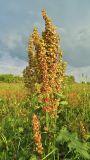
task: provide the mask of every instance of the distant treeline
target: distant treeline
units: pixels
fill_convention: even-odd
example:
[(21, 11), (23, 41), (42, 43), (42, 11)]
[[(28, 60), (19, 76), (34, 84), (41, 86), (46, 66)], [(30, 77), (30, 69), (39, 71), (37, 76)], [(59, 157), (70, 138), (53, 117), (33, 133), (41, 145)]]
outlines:
[(75, 77), (72, 75), (66, 75), (65, 80), (67, 84), (71, 84), (75, 83)]
[[(16, 82), (14, 83), (22, 82), (23, 81), (23, 77), (18, 76), (11, 74), (0, 74), (0, 82), (11, 83)], [(75, 79), (74, 76), (66, 76), (65, 80), (66, 82), (72, 84), (70, 83), (75, 83)]]
[[(23, 82), (23, 77), (14, 75), (12, 74), (0, 74), (0, 82), (10, 83), (14, 83)], [(65, 78), (66, 84), (71, 84), (75, 83), (75, 77), (71, 75), (70, 76), (68, 75), (67, 74)], [(81, 83), (85, 83), (83, 80)], [(90, 84), (90, 82), (87, 82), (87, 84)]]
[(11, 83), (15, 83), (22, 82), (23, 81), (23, 77), (18, 76), (11, 74), (0, 74), (0, 82)]

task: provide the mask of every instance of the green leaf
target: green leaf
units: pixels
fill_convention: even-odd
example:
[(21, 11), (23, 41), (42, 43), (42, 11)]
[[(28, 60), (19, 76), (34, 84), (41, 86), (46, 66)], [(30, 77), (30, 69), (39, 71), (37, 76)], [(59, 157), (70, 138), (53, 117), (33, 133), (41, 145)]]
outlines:
[(57, 144), (58, 143), (62, 141), (68, 142), (70, 137), (69, 138), (69, 133), (66, 127), (62, 127), (62, 129), (61, 129), (59, 134), (56, 140)]
[(3, 135), (5, 134), (1, 134), (2, 139), (5, 144), (7, 144), (7, 140), (5, 136)]
[(29, 159), (32, 160), (37, 160), (37, 157), (35, 155), (31, 155), (33, 156)]
[(77, 134), (76, 133), (72, 133), (68, 131), (66, 127), (63, 127), (60, 131), (58, 136), (56, 140), (56, 143), (62, 143), (67, 142), (67, 143), (69, 150), (70, 151), (74, 151), (75, 153), (81, 155), (79, 156), (86, 159), (90, 159), (90, 154), (88, 153), (89, 149), (89, 147), (88, 143), (84, 143), (79, 140)]
[(65, 96), (61, 93), (55, 93), (56, 97), (58, 98), (65, 99)]
[(89, 159), (90, 157), (89, 153), (88, 152), (89, 148), (87, 144), (85, 143), (83, 143), (78, 140), (73, 139), (68, 145), (69, 149), (70, 150), (74, 149), (75, 151), (76, 152), (80, 154), (80, 156), (86, 159)]
[(60, 104), (63, 105), (68, 105), (68, 102), (66, 101), (61, 101)]
[(21, 127), (18, 128), (20, 134), (21, 133), (23, 132), (23, 128)]

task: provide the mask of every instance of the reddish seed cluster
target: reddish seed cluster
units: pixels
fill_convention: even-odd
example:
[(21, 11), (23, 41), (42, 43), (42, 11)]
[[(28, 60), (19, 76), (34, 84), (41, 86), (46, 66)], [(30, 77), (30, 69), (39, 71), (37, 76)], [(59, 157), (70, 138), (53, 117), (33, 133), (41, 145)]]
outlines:
[(44, 106), (43, 109), (43, 111), (50, 113), (52, 113), (53, 109), (53, 107), (49, 106)]
[(41, 141), (40, 127), (40, 123), (38, 118), (37, 115), (34, 114), (32, 119), (33, 131), (34, 135), (34, 139), (36, 146), (36, 150), (38, 153), (38, 154), (42, 155), (43, 151), (43, 149)]
[(45, 10), (42, 10), (42, 14), (43, 18), (45, 21), (45, 30), (42, 34), (45, 44), (46, 52), (46, 56), (48, 67), (48, 72), (49, 82), (50, 86), (54, 89), (53, 90), (57, 92), (57, 91), (61, 91), (61, 87), (63, 82), (64, 75), (65, 71), (64, 73), (65, 66), (62, 60), (62, 52), (59, 47), (59, 40), (60, 40), (58, 35), (56, 31), (56, 27), (53, 25), (52, 20), (47, 16), (49, 15), (47, 15)]
[(47, 98), (43, 98), (42, 101), (47, 103), (48, 102), (50, 101), (50, 98), (46, 97)]
[(28, 45), (28, 49), (29, 65), (24, 72), (25, 81), (26, 85), (27, 88), (31, 88), (31, 90), (30, 90), (32, 93), (35, 92), (35, 83), (42, 84), (41, 91), (42, 92), (49, 93), (54, 92), (61, 91), (63, 81), (64, 77), (64, 68), (65, 70), (64, 64), (62, 60), (62, 52), (59, 47), (59, 37), (56, 31), (56, 29), (52, 22), (52, 21), (47, 15), (45, 10), (43, 10), (42, 13), (43, 18), (45, 22), (45, 31), (41, 33), (43, 34), (41, 35), (39, 34), (37, 29), (35, 28), (31, 36), (30, 37)]
[(54, 87), (55, 83), (56, 72), (57, 64), (57, 55), (58, 51), (57, 53), (58, 47), (58, 38), (56, 32), (56, 30), (53, 24), (52, 23), (51, 19), (48, 17), (45, 10), (43, 10), (42, 13), (43, 18), (45, 21), (45, 31), (43, 33), (43, 38), (45, 43), (46, 53), (46, 57), (49, 70), (48, 69), (49, 76), (48, 74), (49, 78), (49, 79), (51, 87)]
[(37, 66), (37, 62), (36, 55), (34, 48), (32, 36), (30, 36), (28, 44), (28, 66), (26, 68), (23, 72), (24, 79), (25, 85), (28, 89), (29, 90), (29, 94), (32, 93), (34, 93), (36, 91), (35, 84), (36, 82), (40, 82), (41, 77), (40, 79), (40, 77), (39, 70)]
[(48, 68), (46, 60), (46, 56), (45, 55), (46, 53), (44, 41), (42, 38), (42, 36), (41, 38), (37, 30), (38, 29), (34, 29), (32, 36), (33, 38), (33, 43), (34, 43), (37, 55), (37, 58), (40, 71), (42, 80), (43, 85), (42, 83), (42, 91), (48, 92), (49, 91), (48, 78), (48, 71), (47, 73)]
[(86, 139), (86, 130), (82, 121), (80, 121), (80, 123), (81, 135), (84, 142)]

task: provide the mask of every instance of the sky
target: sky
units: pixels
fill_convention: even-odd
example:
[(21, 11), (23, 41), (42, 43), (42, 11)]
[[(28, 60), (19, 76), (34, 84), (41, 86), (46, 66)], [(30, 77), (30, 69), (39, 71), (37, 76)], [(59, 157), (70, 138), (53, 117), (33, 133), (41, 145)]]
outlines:
[(54, 24), (57, 26), (57, 30), (60, 35), (60, 45), (63, 51), (63, 57), (65, 62), (66, 60), (67, 64), (67, 68), (66, 73), (70, 75), (74, 75), (77, 82), (78, 81), (82, 80), (82, 73), (84, 74), (84, 78), (90, 81), (90, 0), (0, 0), (0, 74), (2, 73), (6, 73), (21, 74), (24, 68), (26, 67), (27, 63), (27, 46), (29, 35), (32, 33), (33, 27), (37, 26), (41, 34), (41, 31), (44, 30), (44, 23), (43, 19), (41, 15), (41, 10), (44, 8), (52, 19)]

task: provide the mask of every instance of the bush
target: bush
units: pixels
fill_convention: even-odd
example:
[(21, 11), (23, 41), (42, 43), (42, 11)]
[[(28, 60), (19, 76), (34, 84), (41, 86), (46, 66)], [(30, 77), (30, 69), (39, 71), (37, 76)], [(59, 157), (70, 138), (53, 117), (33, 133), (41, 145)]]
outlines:
[(10, 83), (15, 82), (15, 83), (23, 81), (23, 78), (19, 76), (15, 76), (12, 74), (1, 74), (0, 77), (0, 82)]

